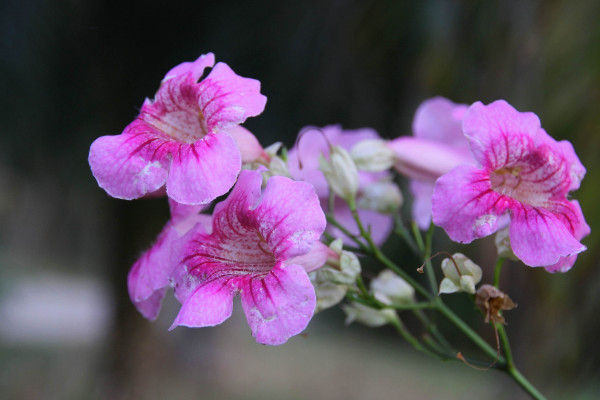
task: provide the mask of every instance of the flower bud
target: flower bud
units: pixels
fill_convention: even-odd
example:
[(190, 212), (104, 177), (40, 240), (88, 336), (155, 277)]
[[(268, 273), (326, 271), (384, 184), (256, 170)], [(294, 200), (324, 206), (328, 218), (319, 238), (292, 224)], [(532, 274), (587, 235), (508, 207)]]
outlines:
[(473, 294), (475, 293), (475, 285), (482, 279), (482, 272), (481, 268), (461, 253), (455, 253), (452, 257), (452, 259), (448, 258), (444, 259), (441, 266), (445, 278), (440, 282), (439, 294), (446, 293), (451, 293), (463, 291)]
[(413, 287), (391, 270), (388, 269), (381, 272), (376, 278), (371, 281), (370, 287), (375, 298), (382, 303), (388, 305), (401, 305), (410, 304), (414, 302), (415, 291)]
[(388, 147), (385, 141), (380, 139), (369, 139), (358, 142), (351, 150), (351, 156), (359, 170), (369, 172), (381, 172), (393, 167), (395, 160), (395, 152), (389, 147)]
[(315, 289), (317, 300), (315, 312), (319, 312), (340, 302), (345, 296), (348, 290), (354, 285), (361, 270), (360, 263), (358, 259), (354, 253), (343, 250), (343, 243), (340, 238), (331, 243), (328, 250), (329, 254), (326, 265), (316, 271), (309, 273), (309, 277)]
[(342, 305), (342, 309), (346, 315), (346, 320), (345, 322), (347, 325), (355, 321), (370, 327), (379, 327), (387, 324), (395, 320), (398, 318), (395, 310), (387, 309), (378, 310), (359, 303), (353, 303), (349, 305)]
[(324, 175), (331, 189), (336, 194), (347, 202), (354, 203), (359, 184), (357, 168), (348, 152), (339, 146), (331, 146), (329, 160), (327, 160), (321, 155), (319, 159), (319, 168)]
[(377, 182), (366, 185), (362, 188), (361, 193), (357, 200), (357, 204), (358, 208), (373, 210), (383, 214), (394, 214), (399, 209), (403, 202), (403, 197), (397, 185), (392, 182)]

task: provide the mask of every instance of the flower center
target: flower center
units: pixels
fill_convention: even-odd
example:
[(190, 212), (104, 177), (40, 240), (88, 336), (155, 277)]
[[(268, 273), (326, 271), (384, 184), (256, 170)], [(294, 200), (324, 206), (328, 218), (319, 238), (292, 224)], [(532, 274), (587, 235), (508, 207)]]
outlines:
[(531, 179), (535, 176), (530, 172), (525, 171), (523, 167), (519, 166), (513, 167), (504, 167), (496, 170), (490, 174), (491, 187), (496, 192), (514, 199), (522, 203), (534, 206), (542, 206), (546, 205), (552, 194), (548, 192), (535, 179)]
[(153, 118), (151, 122), (159, 130), (177, 141), (190, 144), (195, 142), (201, 139), (207, 135), (208, 129), (204, 115), (201, 110), (174, 110), (166, 113), (160, 118)]

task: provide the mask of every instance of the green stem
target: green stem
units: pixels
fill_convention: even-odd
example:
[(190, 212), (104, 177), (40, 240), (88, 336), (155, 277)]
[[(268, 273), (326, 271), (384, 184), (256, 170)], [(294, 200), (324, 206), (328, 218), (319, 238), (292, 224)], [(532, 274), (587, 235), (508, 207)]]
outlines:
[(416, 349), (438, 359), (445, 360), (446, 358), (432, 351), (428, 348), (422, 345), (417, 338), (412, 335), (398, 317), (390, 320), (390, 324), (394, 326), (399, 334), (409, 343)]
[(437, 303), (437, 310), (449, 320), (478, 347), (488, 356), (493, 359), (496, 360), (500, 368), (505, 367), (506, 363), (505, 359), (497, 354), (497, 350), (493, 348), (450, 309), (441, 301)]
[(506, 359), (506, 363), (505, 370), (521, 388), (527, 392), (533, 399), (540, 400), (546, 400), (546, 397), (538, 391), (538, 389), (533, 386), (526, 377), (522, 375), (520, 371), (515, 367), (512, 355), (510, 344), (504, 326), (500, 323), (496, 323), (496, 326), (505, 355)]
[(423, 257), (425, 264), (426, 268), (425, 272), (429, 282), (430, 289), (433, 295), (436, 295), (438, 291), (438, 287), (434, 269), (430, 259), (432, 251), (432, 241), (434, 229), (434, 225), (430, 223), (430, 226), (426, 236), (425, 247), (423, 253)]
[(413, 238), (409, 232), (404, 225), (400, 216), (400, 214), (395, 214), (395, 226), (394, 233), (404, 240), (408, 245), (411, 250), (415, 255), (420, 256), (421, 253), (418, 247)]
[(499, 288), (500, 276), (502, 267), (505, 259), (502, 257), (498, 257), (495, 267), (494, 271), (493, 284), (496, 288)]

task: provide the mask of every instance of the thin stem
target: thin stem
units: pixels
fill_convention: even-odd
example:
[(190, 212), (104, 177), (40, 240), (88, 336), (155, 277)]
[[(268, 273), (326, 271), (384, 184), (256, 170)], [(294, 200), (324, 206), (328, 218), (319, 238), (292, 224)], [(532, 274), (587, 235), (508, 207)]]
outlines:
[(327, 222), (330, 223), (341, 231), (345, 235), (354, 241), (358, 245), (362, 252), (366, 254), (370, 254), (369, 248), (355, 235), (348, 231), (349, 230), (339, 223), (334, 217), (330, 215), (326, 215)]
[(425, 247), (419, 228), (416, 222), (414, 221), (413, 221), (411, 226), (413, 234), (413, 236), (418, 246), (421, 251), (421, 255), (424, 253)]
[(432, 241), (434, 229), (434, 225), (430, 223), (430, 226), (426, 236), (425, 245), (423, 253), (423, 259), (425, 260), (426, 268), (425, 272), (428, 279), (431, 292), (435, 295), (437, 293), (438, 289), (437, 281), (435, 276), (435, 272), (433, 268), (431, 260), (432, 246)]
[(449, 320), (488, 356), (493, 359), (496, 360), (500, 367), (504, 367), (506, 364), (506, 360), (497, 354), (497, 350), (493, 348), (450, 309), (441, 301), (437, 303), (437, 310)]
[(418, 247), (410, 233), (403, 224), (400, 214), (395, 214), (395, 226), (394, 233), (404, 240), (408, 245), (412, 252), (420, 257), (421, 253)]
[(547, 398), (530, 383), (526, 377), (522, 375), (520, 371), (515, 367), (513, 359), (510, 345), (507, 334), (504, 327), (501, 323), (496, 323), (496, 327), (498, 331), (502, 345), (506, 358), (506, 365), (505, 370), (515, 381), (524, 390), (534, 399), (539, 400), (544, 400)]
[(416, 337), (411, 334), (399, 318), (389, 320), (390, 324), (394, 326), (399, 334), (416, 349), (425, 353), (433, 357), (443, 360), (447, 359), (446, 358), (432, 351), (428, 348), (423, 346)]
[(495, 265), (493, 281), (493, 285), (497, 288), (499, 288), (500, 276), (502, 267), (505, 259), (502, 257), (498, 257), (498, 258)]

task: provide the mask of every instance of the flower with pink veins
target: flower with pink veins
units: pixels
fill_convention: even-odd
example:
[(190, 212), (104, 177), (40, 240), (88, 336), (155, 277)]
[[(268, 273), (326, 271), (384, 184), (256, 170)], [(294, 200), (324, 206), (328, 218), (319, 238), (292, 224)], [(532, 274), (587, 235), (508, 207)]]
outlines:
[(468, 148), (468, 142), (462, 131), (462, 120), (468, 107), (464, 104), (456, 104), (444, 97), (436, 97), (423, 101), (417, 110), (413, 122), (413, 137), (400, 137), (388, 142), (388, 146), (394, 150), (396, 157), (396, 161), (394, 167), (399, 173), (411, 178), (410, 187), (413, 197), (412, 216), (421, 229), (426, 229), (430, 226), (432, 208), (431, 199), (436, 179), (462, 163), (475, 163)]
[[(321, 205), (324, 210), (328, 210), (329, 189), (326, 178), (319, 169), (319, 157), (321, 153), (328, 158), (330, 145), (336, 145), (349, 151), (358, 143), (365, 140), (381, 139), (375, 130), (367, 128), (352, 130), (342, 130), (341, 125), (330, 125), (323, 128), (304, 128), (298, 144), (288, 151), (288, 165), (290, 174), (293, 179), (305, 181), (313, 185), (321, 201)], [(372, 238), (376, 244), (382, 244), (387, 238), (393, 226), (393, 216), (389, 214), (383, 214), (373, 210), (363, 208), (359, 208), (358, 213), (365, 227), (371, 226)], [(335, 202), (333, 216), (352, 233), (358, 235), (359, 229), (355, 222), (348, 206), (343, 200), (338, 198)], [(359, 171), (359, 184), (358, 197), (360, 201), (361, 189), (370, 184), (388, 179), (390, 175), (386, 172), (367, 172)], [(353, 243), (338, 229), (329, 225), (326, 230), (334, 236), (343, 238), (346, 243)]]
[(89, 162), (93, 173), (98, 182), (111, 196), (128, 200), (138, 198), (157, 190), (165, 185), (168, 196), (178, 202), (185, 204), (205, 204), (225, 193), (233, 186), (241, 168), (241, 161), (246, 151), (244, 143), (252, 144), (251, 152), (257, 152), (255, 140), (248, 140), (248, 132), (236, 127), (249, 117), (259, 115), (265, 107), (266, 99), (260, 92), (260, 81), (238, 76), (225, 63), (217, 63), (203, 80), (199, 81), (205, 69), (214, 65), (214, 54), (201, 55), (196, 61), (179, 64), (167, 73), (153, 100), (146, 99), (139, 115), (120, 135), (99, 137), (90, 147)]
[(286, 177), (276, 176), (269, 179), (265, 189), (261, 192), (262, 175), (259, 171), (244, 170), (227, 199), (217, 205), (214, 212), (212, 233), (207, 233), (202, 229), (193, 229), (183, 238), (179, 255), (180, 263), (172, 275), (176, 298), (182, 303), (182, 307), (172, 326), (204, 327), (218, 325), (231, 316), (234, 295), (240, 292), (243, 309), (253, 334), (258, 342), (263, 344), (278, 345), (305, 329), (314, 312), (316, 302), (314, 289), (304, 268), (296, 262), (311, 252), (324, 230), (326, 221), (313, 187), (307, 183), (294, 181)]
[(511, 245), (515, 255), (528, 266), (545, 266), (548, 271), (568, 271), (575, 260), (575, 255), (587, 249), (579, 241), (590, 232), (577, 201), (567, 199), (568, 193), (578, 188), (585, 172), (569, 141), (556, 142), (541, 127), (538, 117), (532, 113), (520, 113), (502, 99), (486, 106), (479, 102), (472, 105), (465, 115), (463, 124), (464, 132), (470, 142), (472, 154), (479, 165), (460, 165), (437, 180), (433, 197), (433, 220), (435, 224), (443, 227), (453, 241), (466, 243), (494, 232), (509, 220), (509, 232)]
[(169, 285), (171, 273), (177, 262), (172, 257), (173, 243), (197, 224), (197, 229), (209, 233), (212, 228), (211, 224), (212, 216), (198, 213), (206, 206), (197, 206), (183, 205), (169, 199), (171, 218), (162, 230), (153, 246), (141, 256), (133, 265), (128, 275), (128, 289), (131, 300), (142, 315), (146, 318), (153, 320), (158, 316), (162, 300)]

